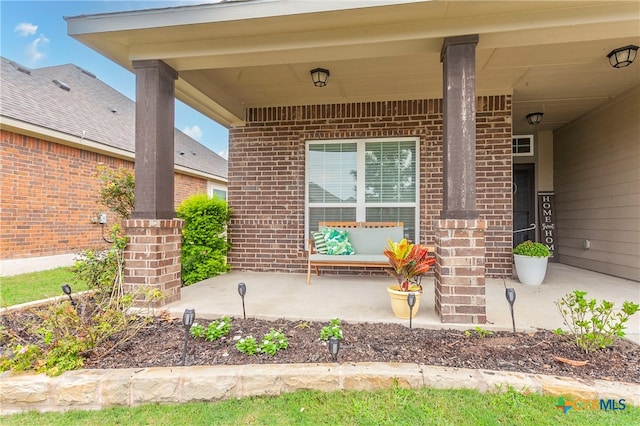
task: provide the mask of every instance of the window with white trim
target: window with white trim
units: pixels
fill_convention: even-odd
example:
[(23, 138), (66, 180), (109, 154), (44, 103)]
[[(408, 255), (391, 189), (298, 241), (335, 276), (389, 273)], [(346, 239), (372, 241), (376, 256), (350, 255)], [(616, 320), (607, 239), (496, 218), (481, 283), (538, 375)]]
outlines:
[(207, 192), (209, 197), (212, 198), (216, 196), (224, 200), (228, 199), (227, 198), (227, 187), (212, 182), (208, 182), (207, 188)]
[(418, 138), (385, 138), (380, 139), (316, 141), (308, 141), (306, 148), (306, 206), (305, 223), (306, 235), (318, 229), (318, 222), (325, 221), (395, 222), (400, 221), (404, 223), (405, 237), (414, 242), (418, 234), (418, 194), (419, 186), (418, 163)]
[(534, 156), (534, 140), (533, 135), (513, 135), (512, 138), (512, 156)]

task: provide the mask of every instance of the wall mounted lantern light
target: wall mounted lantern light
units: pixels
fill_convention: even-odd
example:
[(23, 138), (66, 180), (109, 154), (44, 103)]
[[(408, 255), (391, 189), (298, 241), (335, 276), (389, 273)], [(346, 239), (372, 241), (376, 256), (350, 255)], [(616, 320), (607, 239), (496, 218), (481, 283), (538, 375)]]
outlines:
[(612, 50), (607, 56), (612, 67), (617, 68), (622, 68), (630, 65), (635, 59), (637, 54), (638, 46), (633, 45), (629, 45), (623, 47)]
[(313, 83), (316, 87), (323, 87), (327, 85), (328, 77), (329, 79), (330, 74), (329, 70), (321, 68), (316, 68), (310, 71)]
[(541, 112), (534, 112), (536, 113), (531, 113), (526, 116), (526, 118), (527, 122), (531, 125), (536, 125), (541, 123), (543, 115), (545, 115)]

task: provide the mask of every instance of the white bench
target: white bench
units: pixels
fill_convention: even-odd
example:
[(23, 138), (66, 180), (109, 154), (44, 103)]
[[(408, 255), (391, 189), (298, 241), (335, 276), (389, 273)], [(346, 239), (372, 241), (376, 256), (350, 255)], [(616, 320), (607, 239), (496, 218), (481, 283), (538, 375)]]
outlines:
[(311, 276), (311, 268), (314, 267), (317, 275), (320, 276), (319, 266), (369, 267), (390, 267), (388, 259), (383, 253), (388, 244), (389, 239), (395, 242), (402, 240), (404, 236), (403, 222), (319, 222), (319, 229), (330, 227), (347, 229), (349, 233), (349, 238), (355, 253), (351, 255), (336, 255), (320, 254), (316, 252), (313, 237), (309, 238), (309, 251), (307, 284), (310, 284)]

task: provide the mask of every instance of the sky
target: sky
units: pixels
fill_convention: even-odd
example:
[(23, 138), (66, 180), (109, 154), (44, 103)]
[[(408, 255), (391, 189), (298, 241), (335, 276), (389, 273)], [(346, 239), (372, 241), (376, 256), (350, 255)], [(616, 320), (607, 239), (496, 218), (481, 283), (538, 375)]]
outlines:
[[(218, 0), (192, 0), (156, 1), (136, 0), (124, 1), (102, 0), (52, 1), (12, 1), (0, 0), (0, 53), (2, 57), (33, 69), (68, 64), (74, 64), (95, 74), (97, 78), (135, 101), (135, 78), (134, 74), (67, 35), (67, 24), (63, 17), (110, 12), (136, 10), (215, 2)], [(228, 148), (228, 133), (227, 129), (182, 103), (176, 100), (175, 126), (213, 151), (227, 158)]]

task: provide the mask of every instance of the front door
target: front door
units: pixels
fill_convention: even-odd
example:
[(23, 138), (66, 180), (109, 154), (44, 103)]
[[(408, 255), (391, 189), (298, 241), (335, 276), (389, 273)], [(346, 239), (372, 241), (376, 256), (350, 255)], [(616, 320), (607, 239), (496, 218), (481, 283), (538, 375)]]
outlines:
[(535, 221), (534, 164), (515, 164), (513, 172), (513, 245), (514, 247), (520, 243), (527, 240), (535, 241), (535, 230), (523, 231), (519, 231), (530, 227)]

